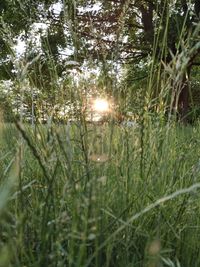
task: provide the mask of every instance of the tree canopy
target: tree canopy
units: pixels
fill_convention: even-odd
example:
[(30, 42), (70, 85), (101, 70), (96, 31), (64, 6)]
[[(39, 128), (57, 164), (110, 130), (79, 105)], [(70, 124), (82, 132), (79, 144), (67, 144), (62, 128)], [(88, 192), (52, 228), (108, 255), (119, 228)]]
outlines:
[[(14, 80), (22, 74), (16, 68), (16, 61), (20, 60), (20, 64), (26, 71), (31, 86), (36, 87), (46, 93), (47, 98), (53, 98), (55, 103), (55, 96), (59, 78), (66, 77), (68, 72), (73, 69), (80, 69), (88, 61), (101, 67), (101, 72), (106, 76), (105, 81), (112, 87), (112, 75), (109, 71), (111, 64), (127, 70), (126, 87), (134, 85), (137, 78), (142, 81), (147, 78), (153, 62), (153, 72), (162, 71), (166, 65), (171, 67), (173, 62), (183, 60), (183, 53), (187, 61), (178, 84), (171, 82), (172, 92), (174, 99), (173, 107), (185, 116), (188, 111), (189, 103), (189, 89), (188, 82), (193, 74), (193, 67), (199, 66), (199, 34), (200, 0), (188, 1), (184, 0), (172, 1), (161, 0), (157, 1), (152, 0), (134, 1), (129, 0), (101, 1), (90, 0), (86, 1), (79, 0), (75, 1), (41, 0), (34, 1), (30, 0), (5, 0), (0, 5), (0, 14), (1, 18), (0, 27), (1, 31), (0, 44), (1, 67), (0, 71), (1, 79), (7, 79), (11, 78)], [(26, 45), (25, 52), (16, 60), (13, 48), (20, 38)], [(151, 96), (155, 97), (159, 93), (154, 82)], [(130, 77), (137, 74), (136, 80)], [(127, 93), (123, 91), (122, 95)]]

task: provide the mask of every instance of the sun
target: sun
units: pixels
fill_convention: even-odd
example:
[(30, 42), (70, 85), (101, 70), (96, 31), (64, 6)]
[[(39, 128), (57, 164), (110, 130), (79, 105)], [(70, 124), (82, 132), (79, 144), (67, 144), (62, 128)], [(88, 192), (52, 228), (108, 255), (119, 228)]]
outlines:
[(94, 100), (93, 105), (93, 110), (100, 113), (108, 112), (110, 108), (109, 103), (106, 99), (105, 99), (98, 98)]

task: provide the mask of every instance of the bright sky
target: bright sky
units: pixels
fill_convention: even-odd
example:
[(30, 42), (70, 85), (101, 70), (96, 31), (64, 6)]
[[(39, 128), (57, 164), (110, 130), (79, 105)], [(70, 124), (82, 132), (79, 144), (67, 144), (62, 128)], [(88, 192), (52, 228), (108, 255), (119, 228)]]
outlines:
[(17, 55), (18, 56), (22, 55), (25, 51), (26, 47), (25, 42), (20, 39), (20, 36), (17, 40), (17, 44), (18, 45), (14, 46), (14, 50), (16, 51)]
[(88, 7), (84, 7), (78, 8), (79, 12), (86, 12), (95, 11), (99, 11), (100, 10), (102, 5), (101, 4), (100, 2), (96, 2), (93, 6)]

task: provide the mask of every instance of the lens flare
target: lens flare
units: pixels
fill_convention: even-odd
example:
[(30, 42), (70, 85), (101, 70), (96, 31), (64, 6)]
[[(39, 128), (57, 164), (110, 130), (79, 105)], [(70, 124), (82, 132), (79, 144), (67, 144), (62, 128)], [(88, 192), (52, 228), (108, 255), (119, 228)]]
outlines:
[(103, 113), (104, 112), (108, 112), (109, 110), (109, 102), (105, 99), (95, 99), (93, 105), (93, 110), (97, 112)]

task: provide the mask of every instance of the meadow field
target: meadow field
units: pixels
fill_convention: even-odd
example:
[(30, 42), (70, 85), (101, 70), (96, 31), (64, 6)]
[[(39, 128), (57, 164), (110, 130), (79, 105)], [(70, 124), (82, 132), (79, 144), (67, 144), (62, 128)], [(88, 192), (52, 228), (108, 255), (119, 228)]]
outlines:
[(140, 1), (122, 0), (2, 0), (0, 4), (0, 267), (200, 267), (200, 0), (144, 0)]
[(58, 125), (54, 124), (34, 126), (17, 124), (1, 124), (0, 133), (0, 168), (1, 176), (0, 199), (0, 267), (42, 267), (46, 266), (95, 267), (144, 267), (168, 266), (173, 267), (200, 267), (200, 259), (199, 241), (200, 235), (200, 201), (199, 197), (200, 179), (200, 124), (185, 126), (176, 123), (152, 122), (150, 118), (145, 118), (139, 127), (124, 127), (112, 124), (99, 125), (75, 124)]

